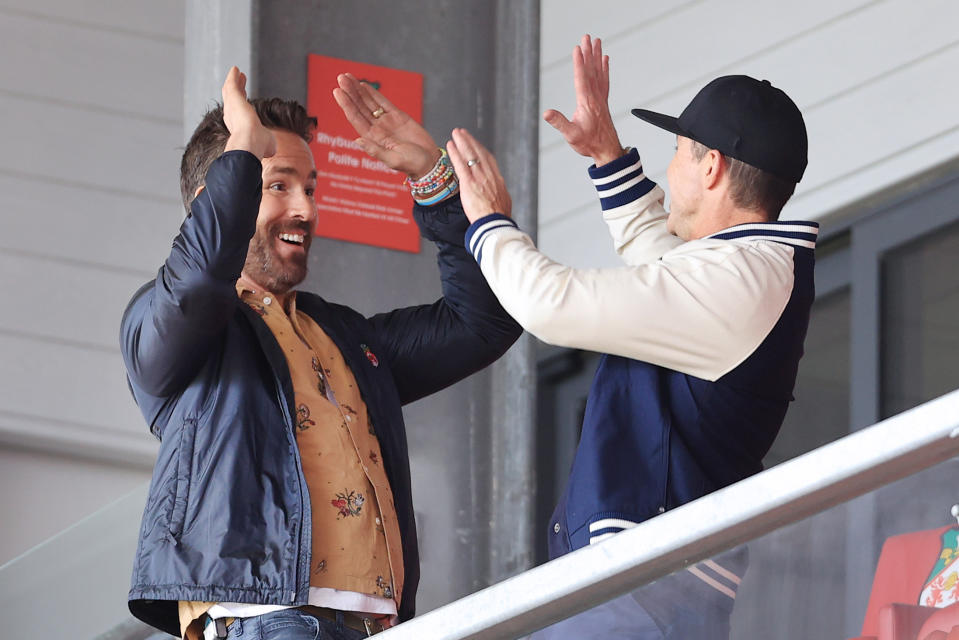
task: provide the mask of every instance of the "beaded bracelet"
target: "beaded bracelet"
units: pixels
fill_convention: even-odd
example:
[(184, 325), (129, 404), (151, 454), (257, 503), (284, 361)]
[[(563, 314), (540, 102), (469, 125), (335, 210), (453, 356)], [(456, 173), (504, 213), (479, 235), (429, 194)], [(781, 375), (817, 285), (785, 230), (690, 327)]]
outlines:
[(459, 184), (454, 174), (453, 178), (443, 189), (436, 193), (425, 197), (421, 197), (413, 196), (415, 201), (422, 206), (429, 206), (440, 202), (448, 198), (457, 193), (459, 189)]
[(430, 187), (447, 179), (446, 174), (452, 172), (452, 164), (445, 149), (440, 148), (441, 155), (430, 172), (418, 179), (413, 179), (407, 178), (406, 181), (412, 191)]
[(442, 174), (429, 181), (417, 181), (414, 186), (412, 182), (410, 184), (410, 191), (414, 194), (421, 194), (428, 193), (437, 189), (449, 181), (454, 174), (452, 166), (449, 166)]

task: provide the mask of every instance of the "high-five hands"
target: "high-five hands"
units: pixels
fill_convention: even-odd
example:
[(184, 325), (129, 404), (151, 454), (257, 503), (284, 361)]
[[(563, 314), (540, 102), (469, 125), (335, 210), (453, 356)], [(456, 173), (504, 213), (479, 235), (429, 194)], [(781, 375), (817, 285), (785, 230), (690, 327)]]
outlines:
[(424, 128), (407, 114), (394, 105), (378, 91), (368, 84), (347, 73), (337, 76), (338, 88), (333, 91), (334, 98), (360, 137), (356, 142), (366, 153), (383, 162), (392, 169), (406, 173), (414, 180), (428, 174), (441, 155), (434, 140)]
[(491, 213), (511, 214), (511, 199), (495, 159), (491, 153), (464, 129), (458, 128), (452, 131), (452, 139), (447, 144), (447, 149), (460, 183), (460, 196), (465, 213), (471, 223)]
[(248, 101), (245, 89), (247, 77), (234, 66), (228, 72), (222, 88), (223, 110), (224, 121), (230, 133), (224, 151), (237, 150), (249, 151), (261, 159), (274, 155), (276, 151), (276, 142), (273, 133), (262, 124), (254, 108)]
[(582, 155), (593, 158), (596, 166), (601, 166), (625, 154), (617, 134), (608, 108), (609, 82), (609, 57), (603, 55), (600, 38), (592, 39), (588, 34), (583, 36), (581, 43), (575, 47), (572, 54), (576, 97), (576, 108), (570, 121), (556, 109), (549, 109), (543, 113), (544, 119), (562, 135), (573, 150)]

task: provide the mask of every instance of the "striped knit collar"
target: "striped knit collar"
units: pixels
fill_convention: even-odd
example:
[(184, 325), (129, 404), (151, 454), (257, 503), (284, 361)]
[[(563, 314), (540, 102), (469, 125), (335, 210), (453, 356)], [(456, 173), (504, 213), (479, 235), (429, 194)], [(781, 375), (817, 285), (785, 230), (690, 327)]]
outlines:
[(728, 240), (737, 239), (760, 240), (770, 240), (799, 247), (814, 249), (820, 225), (816, 222), (800, 221), (772, 221), (763, 223), (752, 223), (736, 225), (711, 235), (706, 238)]

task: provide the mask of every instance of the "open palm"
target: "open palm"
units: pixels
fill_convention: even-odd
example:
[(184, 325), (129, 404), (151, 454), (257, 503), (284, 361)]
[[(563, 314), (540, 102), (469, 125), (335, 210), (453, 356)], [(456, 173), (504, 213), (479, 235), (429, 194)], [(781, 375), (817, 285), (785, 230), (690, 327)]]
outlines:
[(433, 167), (440, 155), (436, 142), (424, 128), (406, 113), (394, 105), (383, 95), (367, 83), (362, 83), (350, 74), (341, 74), (338, 78), (339, 88), (334, 89), (334, 97), (359, 136), (357, 142), (365, 152), (394, 169), (408, 174), (415, 179), (427, 174)]

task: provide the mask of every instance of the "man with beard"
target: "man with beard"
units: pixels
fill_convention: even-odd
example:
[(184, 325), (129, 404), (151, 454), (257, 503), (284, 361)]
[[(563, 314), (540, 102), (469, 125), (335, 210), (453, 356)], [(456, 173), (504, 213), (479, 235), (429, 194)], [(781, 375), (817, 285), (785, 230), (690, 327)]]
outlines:
[[(424, 236), (436, 242), (444, 297), (434, 302), (368, 317), (294, 288), (304, 279), (316, 212), (314, 197), (316, 171), (307, 142), (316, 123), (298, 103), (276, 99), (246, 101), (244, 76), (233, 67), (223, 87), (223, 105), (206, 114), (186, 147), (181, 168), (181, 188), (188, 214), (156, 279), (136, 292), (122, 319), (121, 345), (133, 396), (161, 444), (142, 524), (129, 597), (130, 610), (141, 619), (172, 634), (186, 637), (359, 638), (413, 616), (419, 570), (402, 405), (437, 391), (490, 364), (513, 343), (521, 331), (500, 307), (462, 243), (467, 224), (452, 181), (413, 213)], [(415, 181), (449, 164), (423, 128), (408, 118), (396, 124), (392, 146), (395, 163)]]

